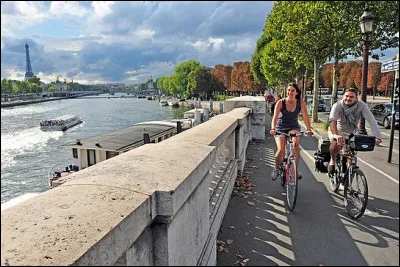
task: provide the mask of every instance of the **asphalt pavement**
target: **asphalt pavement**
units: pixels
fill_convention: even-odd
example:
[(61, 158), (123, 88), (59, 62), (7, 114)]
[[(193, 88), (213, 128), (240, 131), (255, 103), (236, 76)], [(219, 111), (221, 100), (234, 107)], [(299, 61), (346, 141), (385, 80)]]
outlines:
[[(374, 151), (359, 153), (359, 166), (366, 173), (369, 189), (369, 199), (366, 212), (359, 220), (353, 220), (347, 214), (343, 205), (343, 188), (340, 188), (337, 194), (330, 191), (327, 175), (315, 172), (313, 156), (318, 144), (318, 137), (301, 137), (302, 159), (298, 167), (304, 177), (299, 182), (297, 205), (293, 212), (289, 212), (285, 205), (285, 191), (278, 181), (272, 181), (270, 175), (273, 167), (276, 147), (273, 137), (269, 135), (269, 127), (267, 127), (266, 141), (254, 141), (249, 144), (244, 172), (237, 181), (217, 238), (217, 266), (256, 266), (307, 265), (313, 266), (324, 265), (332, 265), (361, 266), (376, 265), (399, 266), (399, 158), (398, 153), (393, 153), (392, 163), (387, 163), (388, 147), (377, 147)], [(266, 124), (270, 125), (270, 116)]]

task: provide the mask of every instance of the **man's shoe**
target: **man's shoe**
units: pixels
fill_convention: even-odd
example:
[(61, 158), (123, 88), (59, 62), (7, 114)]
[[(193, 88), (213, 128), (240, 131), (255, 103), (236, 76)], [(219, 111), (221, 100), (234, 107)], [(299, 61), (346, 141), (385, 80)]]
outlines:
[(271, 174), (271, 177), (274, 182), (280, 174), (280, 171), (279, 170), (274, 168)]
[(328, 172), (329, 174), (333, 174), (335, 170), (335, 165), (333, 165), (329, 164), (328, 167)]

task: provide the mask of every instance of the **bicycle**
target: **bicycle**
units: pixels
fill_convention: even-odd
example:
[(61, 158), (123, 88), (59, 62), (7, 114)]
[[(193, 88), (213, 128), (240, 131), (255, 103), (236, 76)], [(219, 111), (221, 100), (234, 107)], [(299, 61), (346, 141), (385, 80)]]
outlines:
[(336, 158), (335, 169), (333, 173), (328, 173), (330, 184), (330, 189), (336, 194), (341, 183), (344, 187), (344, 205), (348, 214), (354, 219), (358, 219), (364, 214), (368, 200), (368, 186), (366, 178), (362, 170), (357, 165), (357, 157), (356, 155), (358, 151), (373, 151), (375, 144), (375, 136), (363, 136), (360, 138), (369, 139), (368, 143), (368, 149), (366, 144), (357, 144), (356, 141), (349, 141), (356, 135), (352, 134), (345, 140), (345, 144), (343, 145)]
[(293, 154), (293, 142), (292, 137), (307, 135), (304, 132), (287, 134), (282, 132), (277, 131), (276, 133), (279, 135), (284, 135), (290, 138), (286, 138), (285, 155), (282, 162), (279, 167), (281, 179), (281, 183), (282, 187), (286, 185), (286, 204), (290, 211), (293, 211), (296, 204), (298, 187), (297, 171), (295, 158)]

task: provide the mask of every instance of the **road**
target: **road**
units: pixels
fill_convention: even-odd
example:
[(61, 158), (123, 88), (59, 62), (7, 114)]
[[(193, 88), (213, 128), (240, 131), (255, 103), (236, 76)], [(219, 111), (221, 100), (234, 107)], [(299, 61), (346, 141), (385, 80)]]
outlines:
[(318, 144), (316, 137), (301, 137), (302, 157), (299, 168), (304, 177), (300, 180), (298, 199), (295, 210), (291, 214), (284, 206), (284, 191), (279, 182), (271, 180), (270, 175), (273, 165), (276, 146), (272, 137), (268, 133), (265, 141), (253, 142), (249, 144), (244, 175), (248, 175), (250, 182), (255, 187), (249, 192), (236, 187), (229, 204), (217, 239), (226, 242), (217, 254), (217, 266), (246, 265), (257, 266), (280, 265), (307, 265), (311, 266), (326, 265), (365, 266), (374, 265), (399, 266), (399, 260), (399, 154), (393, 153), (393, 164), (387, 163), (387, 148), (380, 147), (371, 152), (359, 153), (359, 166), (366, 173), (369, 189), (369, 199), (366, 212), (359, 220), (353, 220), (348, 216), (343, 206), (343, 188), (340, 188), (337, 194), (330, 191), (327, 175), (315, 172), (313, 156)]

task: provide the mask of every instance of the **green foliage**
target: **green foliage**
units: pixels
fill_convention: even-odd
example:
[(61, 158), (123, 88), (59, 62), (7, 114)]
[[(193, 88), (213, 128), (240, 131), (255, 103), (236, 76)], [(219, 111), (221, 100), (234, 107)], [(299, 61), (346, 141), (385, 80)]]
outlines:
[(329, 121), (325, 121), (323, 126), (325, 131), (328, 131), (329, 127)]
[(224, 101), (231, 98), (234, 98), (234, 96), (224, 95), (217, 95), (213, 97), (216, 99), (214, 100), (219, 101)]
[(204, 95), (209, 96), (215, 90), (217, 90), (220, 85), (215, 81), (210, 72), (205, 66), (197, 66), (190, 72), (188, 76), (188, 80), (187, 91), (188, 95)]
[(47, 90), (52, 92), (56, 91), (56, 85), (54, 83), (50, 84), (47, 88)]
[(40, 78), (35, 75), (31, 77), (28, 79), (28, 82), (36, 84), (40, 86)]
[(174, 93), (174, 95), (177, 94), (181, 95), (188, 94), (187, 89), (188, 81), (188, 77), (189, 73), (196, 67), (201, 65), (200, 64), (199, 62), (195, 60), (189, 60), (178, 64), (175, 68), (175, 72), (172, 79), (173, 79), (172, 84), (173, 87), (171, 88)]
[(11, 80), (6, 80), (8, 79), (3, 78), (1, 82), (1, 93), (4, 94), (11, 94), (12, 92), (12, 84)]

